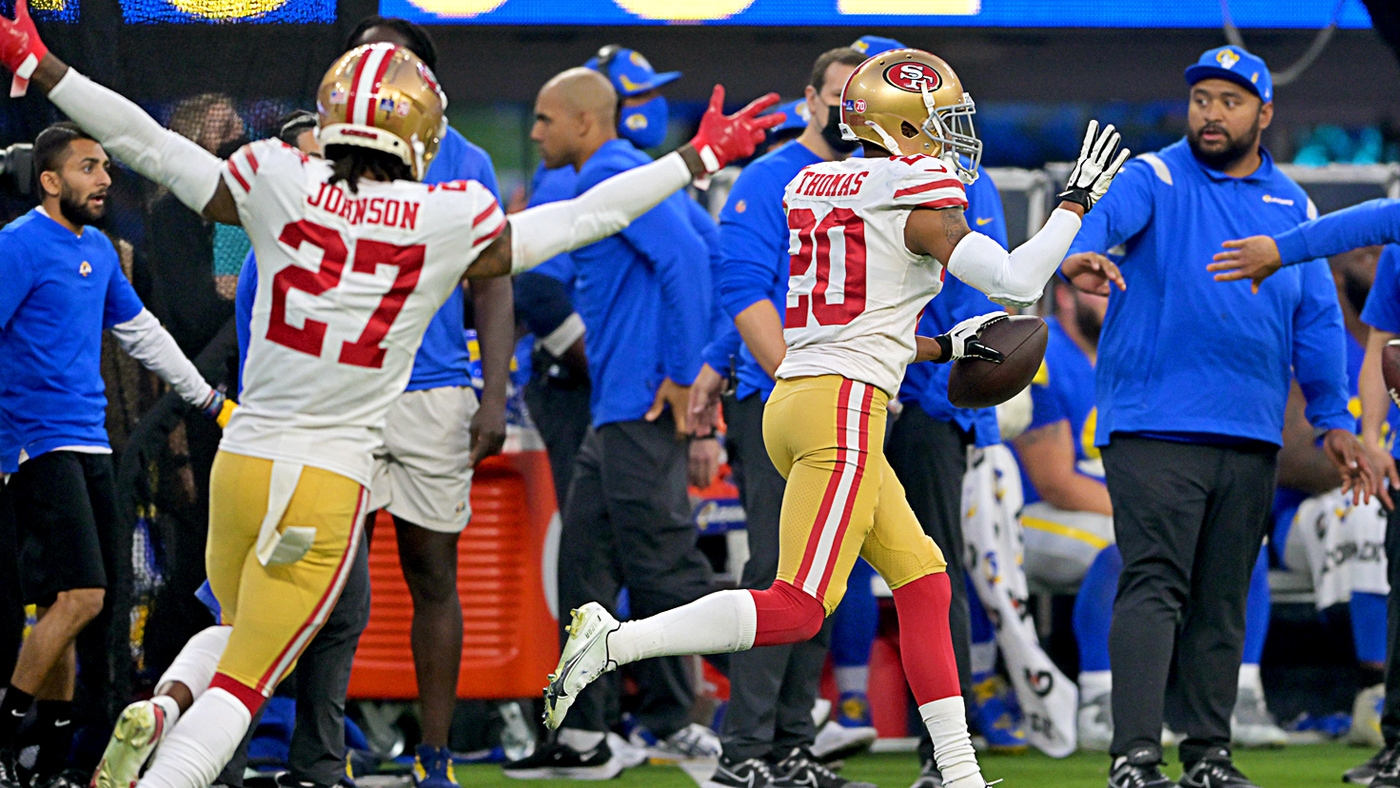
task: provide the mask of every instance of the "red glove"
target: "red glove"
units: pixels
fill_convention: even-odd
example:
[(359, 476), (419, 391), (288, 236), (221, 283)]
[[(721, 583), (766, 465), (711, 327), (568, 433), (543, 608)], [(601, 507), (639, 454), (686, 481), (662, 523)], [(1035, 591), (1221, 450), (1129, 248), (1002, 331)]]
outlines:
[(779, 102), (778, 94), (770, 93), (755, 100), (734, 115), (726, 116), (722, 113), (724, 90), (723, 85), (716, 85), (707, 111), (702, 118), (696, 135), (689, 143), (699, 155), (708, 173), (713, 174), (730, 162), (750, 156), (765, 137), (766, 130), (783, 122), (786, 116), (781, 112), (759, 117), (763, 111)]
[(0, 16), (0, 62), (14, 74), (10, 94), (11, 98), (25, 95), (30, 77), (48, 51), (41, 39), (28, 12), (26, 0), (16, 0), (14, 21)]

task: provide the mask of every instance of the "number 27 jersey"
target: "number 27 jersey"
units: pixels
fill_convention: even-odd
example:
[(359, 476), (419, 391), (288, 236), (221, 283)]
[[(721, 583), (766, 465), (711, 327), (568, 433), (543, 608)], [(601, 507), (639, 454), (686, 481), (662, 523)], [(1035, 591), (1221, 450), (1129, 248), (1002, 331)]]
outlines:
[(944, 267), (931, 257), (916, 255), (906, 249), (904, 231), (910, 212), (917, 208), (967, 208), (964, 186), (940, 159), (924, 155), (823, 162), (805, 168), (786, 186), (785, 203), (789, 229), (790, 275), (785, 318), (786, 357), (777, 371), (778, 379), (834, 374), (874, 385), (893, 397), (916, 350), (915, 329), (921, 310), (941, 289)]
[[(247, 145), (227, 161), (223, 175), (254, 249), (259, 274), (240, 404), (225, 431), (221, 448), (238, 454), (321, 467), (369, 486), (373, 451), (380, 447), (386, 412), (407, 385), (413, 360), (429, 322), (449, 295), (456, 293), (466, 269), (505, 228), (507, 220), (492, 194), (476, 182), (462, 181), (431, 186), (411, 181), (376, 182), (360, 179), (355, 193), (344, 183), (329, 184), (333, 169), (327, 161), (308, 158), (277, 140)], [(467, 429), (467, 425), (443, 425), (442, 429)]]

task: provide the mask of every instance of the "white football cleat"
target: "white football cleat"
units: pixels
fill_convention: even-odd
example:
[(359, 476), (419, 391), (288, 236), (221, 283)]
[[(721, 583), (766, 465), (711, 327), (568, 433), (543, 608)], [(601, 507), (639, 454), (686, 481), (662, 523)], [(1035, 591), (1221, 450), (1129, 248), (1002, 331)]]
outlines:
[(1241, 687), (1238, 691), (1236, 703), (1231, 718), (1231, 740), (1235, 745), (1245, 748), (1273, 748), (1286, 746), (1288, 742), (1288, 735), (1277, 723), (1268, 709), (1263, 695), (1251, 688)]
[(551, 674), (544, 695), (545, 706), (544, 721), (547, 728), (557, 731), (572, 704), (582, 690), (600, 676), (617, 667), (617, 663), (609, 658), (607, 640), (609, 635), (620, 628), (620, 624), (599, 603), (591, 602), (571, 612), (572, 620), (566, 630), (571, 634), (565, 645), (555, 672)]
[(1078, 746), (1084, 750), (1100, 752), (1109, 752), (1112, 743), (1113, 731), (1110, 697), (1110, 693), (1102, 693), (1096, 697), (1087, 699), (1082, 696), (1077, 715), (1077, 730)]
[(857, 755), (869, 749), (878, 737), (878, 731), (872, 726), (847, 727), (834, 720), (829, 720), (820, 728), (810, 749), (814, 757), (821, 762), (840, 760)]
[(122, 711), (100, 762), (90, 782), (90, 788), (133, 788), (150, 757), (167, 732), (165, 710), (152, 701), (146, 700), (130, 704)]

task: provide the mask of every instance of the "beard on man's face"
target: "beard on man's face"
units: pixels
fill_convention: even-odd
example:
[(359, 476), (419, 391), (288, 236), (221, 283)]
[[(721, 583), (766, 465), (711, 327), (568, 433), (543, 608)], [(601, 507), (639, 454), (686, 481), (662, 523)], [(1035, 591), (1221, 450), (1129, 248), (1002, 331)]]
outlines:
[[(1222, 125), (1209, 122), (1198, 130), (1187, 129), (1188, 142), (1195, 157), (1209, 168), (1218, 171), (1223, 171), (1250, 154), (1259, 145), (1260, 131), (1258, 116), (1248, 133), (1237, 139)], [(1207, 130), (1220, 134), (1223, 138), (1223, 145), (1206, 147), (1201, 138)]]
[(1092, 308), (1076, 297), (1074, 312), (1075, 321), (1078, 328), (1085, 338), (1097, 345), (1102, 329), (1102, 317)]
[(107, 191), (103, 189), (81, 195), (66, 183), (62, 187), (59, 199), (60, 212), (68, 221), (77, 226), (97, 225), (105, 215)]

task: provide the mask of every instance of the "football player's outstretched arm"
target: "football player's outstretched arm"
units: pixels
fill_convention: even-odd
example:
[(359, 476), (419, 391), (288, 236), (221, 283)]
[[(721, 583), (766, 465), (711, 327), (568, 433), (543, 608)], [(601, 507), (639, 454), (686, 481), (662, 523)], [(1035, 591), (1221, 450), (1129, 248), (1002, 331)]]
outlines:
[(27, 12), (26, 0), (17, 0), (15, 21), (0, 17), (0, 62), (16, 75), (11, 94), (21, 93), (32, 80), (62, 112), (102, 143), (109, 153), (146, 177), (169, 188), (185, 205), (216, 222), (241, 224), (232, 195), (220, 176), (223, 161), (191, 141), (163, 127), (136, 105), (120, 95), (87, 79), (49, 52), (40, 39)]
[(984, 293), (996, 303), (1024, 308), (1038, 301), (1046, 283), (1059, 267), (1080, 227), (1080, 219), (1107, 191), (1113, 179), (1129, 155), (1127, 149), (1119, 150), (1119, 135), (1110, 124), (1100, 133), (1096, 121), (1090, 121), (1079, 159), (1069, 178), (1067, 188), (1057, 196), (1062, 200), (1041, 231), (1009, 253), (994, 240), (970, 229), (960, 208), (916, 209), (912, 211), (905, 228), (905, 242), (909, 251), (936, 258), (955, 276)]
[(468, 269), (466, 278), (501, 276), (528, 270), (554, 256), (589, 244), (616, 233), (699, 176), (711, 175), (732, 161), (750, 156), (769, 128), (783, 121), (782, 112), (759, 117), (760, 113), (780, 100), (773, 92), (754, 101), (732, 116), (722, 114), (724, 89), (717, 85), (696, 136), (676, 151), (646, 165), (615, 175), (575, 198), (534, 207), (509, 215), (507, 228)]

